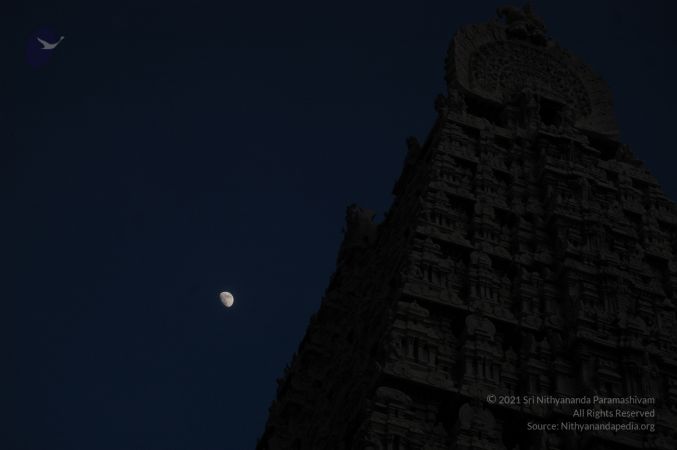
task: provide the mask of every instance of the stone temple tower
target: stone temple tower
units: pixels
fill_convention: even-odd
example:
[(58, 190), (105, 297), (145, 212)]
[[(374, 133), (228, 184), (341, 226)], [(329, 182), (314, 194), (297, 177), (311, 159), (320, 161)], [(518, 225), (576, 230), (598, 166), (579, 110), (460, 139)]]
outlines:
[(439, 116), (423, 145), (410, 137), (403, 171), (393, 190), (395, 199), (383, 222), (376, 224), (370, 211), (354, 206), (348, 208), (345, 235), (331, 282), (295, 356), (278, 383), (277, 397), (270, 407), (268, 422), (256, 448), (260, 450), (470, 450), (677, 449), (677, 209), (647, 170), (618, 139), (609, 89), (589, 67), (550, 40), (542, 22), (529, 9), (499, 8), (497, 20), (460, 29), (451, 43), (446, 63), (447, 94), (434, 101)]

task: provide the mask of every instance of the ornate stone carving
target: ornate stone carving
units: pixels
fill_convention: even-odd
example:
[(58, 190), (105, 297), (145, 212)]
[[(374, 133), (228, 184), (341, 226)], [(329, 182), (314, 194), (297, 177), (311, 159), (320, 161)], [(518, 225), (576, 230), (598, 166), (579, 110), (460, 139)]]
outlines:
[(556, 45), (546, 45), (545, 32), (541, 22), (527, 10), (520, 11), (514, 8), (498, 10), (506, 19), (506, 25), (495, 22), (461, 29), (457, 34), (450, 49), (447, 68), (447, 79), (450, 89), (462, 88), (467, 91), (498, 103), (504, 103), (524, 89), (529, 89), (540, 96), (563, 105), (561, 113), (568, 124), (574, 124), (579, 128), (613, 136), (619, 135), (613, 113), (611, 96), (605, 83), (580, 61)]
[(535, 44), (541, 45), (545, 45), (548, 40), (546, 36), (547, 32), (544, 24), (541, 19), (535, 16), (529, 3), (523, 9), (519, 9), (511, 6), (505, 6), (497, 9), (497, 16), (505, 18), (506, 32), (510, 37), (527, 40)]
[[(627, 147), (618, 142), (607, 88), (590, 70), (546, 38), (544, 27), (529, 9), (501, 8), (500, 15), (506, 20), (462, 29), (454, 39), (448, 64), (449, 96), (437, 98), (438, 120), (423, 149), (415, 138), (408, 139), (408, 156), (395, 192), (396, 199), (383, 224), (375, 225), (373, 212), (352, 205), (347, 211), (346, 230), (335, 275), (327, 293), (280, 385), (259, 450), (440, 449), (474, 450), (515, 448), (561, 450), (654, 448), (664, 450), (677, 448), (677, 315), (677, 209)], [(589, 441), (584, 433), (526, 432), (526, 421), (549, 423), (561, 421), (563, 411), (547, 405), (498, 405), (486, 402), (488, 394), (564, 396), (645, 396), (658, 398), (656, 432), (598, 433)]]

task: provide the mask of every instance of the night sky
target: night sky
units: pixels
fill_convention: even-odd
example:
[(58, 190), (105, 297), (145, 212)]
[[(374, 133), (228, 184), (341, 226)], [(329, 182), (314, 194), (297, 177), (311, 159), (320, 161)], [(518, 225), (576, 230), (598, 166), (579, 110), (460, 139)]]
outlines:
[[(382, 213), (391, 205), (391, 189), (401, 169), (409, 134), (423, 141), (435, 118), (434, 97), (444, 91), (444, 59), (449, 42), (458, 26), (490, 20), (503, 1), (375, 2), (170, 2), (91, 2), (25, 1), (0, 7), (7, 24), (3, 26), (0, 122), (0, 193), (2, 224), (1, 401), (6, 417), (0, 426), (0, 448), (40, 450), (171, 450), (252, 449), (262, 431), (278, 377), (296, 349), (334, 269), (346, 207), (354, 202)], [(676, 91), (677, 11), (673, 1), (535, 1), (552, 37), (592, 66), (611, 85), (623, 139), (656, 175), (671, 198), (677, 199)], [(31, 33), (46, 25), (65, 37), (46, 66), (36, 69), (26, 63), (25, 48)], [(216, 297), (222, 289), (234, 292), (236, 305), (226, 310)]]

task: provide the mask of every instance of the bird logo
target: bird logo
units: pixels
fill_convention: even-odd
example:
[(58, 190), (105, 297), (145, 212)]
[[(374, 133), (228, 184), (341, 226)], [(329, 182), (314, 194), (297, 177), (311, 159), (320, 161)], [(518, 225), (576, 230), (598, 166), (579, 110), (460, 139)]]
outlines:
[(58, 34), (52, 29), (47, 27), (43, 27), (30, 34), (27, 41), (26, 48), (26, 56), (28, 64), (35, 68), (39, 68), (47, 65), (55, 53), (55, 49), (63, 41), (64, 36)]
[(37, 41), (42, 45), (42, 50), (52, 50), (58, 46), (60, 42), (64, 39), (64, 36), (61, 36), (58, 41), (54, 43), (50, 43), (39, 37), (36, 37)]

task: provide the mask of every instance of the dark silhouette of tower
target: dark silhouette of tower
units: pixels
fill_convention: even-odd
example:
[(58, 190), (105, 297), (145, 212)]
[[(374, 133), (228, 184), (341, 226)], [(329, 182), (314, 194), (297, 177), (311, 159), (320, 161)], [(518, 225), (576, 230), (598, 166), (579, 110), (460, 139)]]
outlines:
[[(555, 44), (531, 9), (500, 8), (498, 20), (461, 29), (452, 40), (446, 64), (447, 95), (436, 98), (438, 119), (423, 145), (410, 137), (403, 171), (394, 188), (395, 200), (383, 223), (375, 224), (373, 212), (351, 205), (335, 271), (318, 313), (313, 316), (300, 348), (282, 377), (258, 450), (372, 449), (376, 450), (571, 449), (677, 449), (677, 330), (675, 312), (677, 281), (677, 212), (646, 168), (618, 141), (609, 88), (585, 64)], [(628, 427), (613, 432), (610, 425)]]

